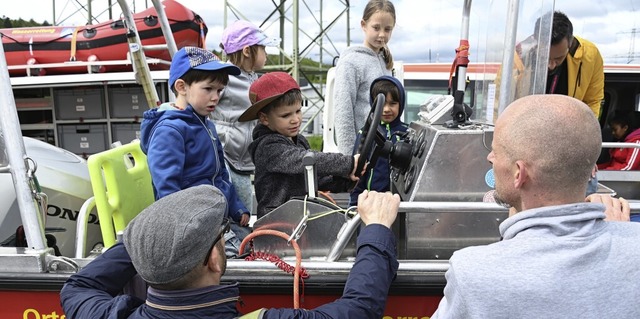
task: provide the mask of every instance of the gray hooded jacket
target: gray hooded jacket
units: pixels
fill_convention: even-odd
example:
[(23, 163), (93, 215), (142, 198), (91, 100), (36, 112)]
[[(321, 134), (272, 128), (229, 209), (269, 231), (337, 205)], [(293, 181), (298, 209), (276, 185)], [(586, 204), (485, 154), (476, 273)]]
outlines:
[(431, 318), (590, 318), (638, 318), (640, 311), (640, 251), (637, 246), (640, 241), (640, 224), (633, 222), (605, 222), (604, 205), (591, 203), (572, 204), (539, 208), (520, 212), (508, 218), (499, 225), (503, 240), (490, 245), (465, 248), (454, 253), (449, 262), (450, 266), (446, 274), (447, 285), (437, 311)]
[(364, 125), (367, 115), (370, 110), (369, 88), (374, 79), (384, 75), (392, 75), (392, 71), (387, 69), (382, 53), (376, 53), (366, 46), (354, 46), (348, 48), (341, 54), (336, 67), (334, 91), (334, 120), (337, 148), (343, 154), (351, 154), (355, 143), (357, 132)]
[(218, 104), (211, 116), (216, 127), (217, 132), (224, 149), (225, 159), (233, 171), (249, 173), (254, 170), (254, 165), (249, 154), (248, 147), (252, 140), (252, 132), (258, 120), (246, 122), (238, 122), (238, 119), (245, 110), (251, 106), (249, 98), (249, 89), (251, 84), (258, 78), (257, 74), (253, 72), (249, 73), (243, 70), (241, 74), (236, 76), (229, 76), (229, 82), (222, 94)]

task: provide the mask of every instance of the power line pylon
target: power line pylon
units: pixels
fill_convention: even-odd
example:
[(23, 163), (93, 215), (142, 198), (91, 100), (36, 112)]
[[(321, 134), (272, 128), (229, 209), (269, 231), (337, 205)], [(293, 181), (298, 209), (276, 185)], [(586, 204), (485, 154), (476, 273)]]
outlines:
[[(281, 39), (279, 61), (274, 65), (270, 65), (267, 69), (287, 71), (300, 83), (304, 81), (308, 83), (320, 99), (308, 99), (312, 105), (308, 105), (307, 113), (314, 112), (307, 124), (318, 116), (324, 104), (323, 84), (326, 83), (326, 75), (327, 69), (322, 63), (328, 56), (332, 62), (335, 56), (339, 56), (339, 52), (330, 36), (329, 32), (344, 21), (346, 26), (346, 37), (347, 47), (350, 43), (350, 0), (272, 0), (273, 10), (265, 12), (265, 17), (259, 22), (252, 21), (262, 29), (267, 30), (274, 25), (278, 25), (278, 34)], [(251, 21), (243, 14), (241, 5), (245, 5), (247, 1), (237, 0), (225, 0), (224, 9), (224, 27), (236, 20), (241, 19)], [(316, 30), (300, 28), (300, 21), (313, 21), (317, 26)], [(339, 4), (339, 9), (335, 15), (328, 17), (324, 16), (325, 9), (330, 6), (334, 11)], [(305, 66), (301, 63), (306, 58), (319, 62), (318, 67)], [(319, 55), (317, 59), (310, 59), (315, 52)], [(289, 46), (291, 50), (289, 55), (286, 50)]]
[[(52, 0), (52, 11), (53, 25), (62, 25), (71, 18), (81, 15), (86, 18), (88, 24), (100, 23), (100, 19), (107, 20), (105, 19), (111, 20), (113, 17), (113, 6), (119, 7), (117, 0), (107, 0), (107, 8), (100, 12), (95, 12), (93, 9), (93, 3), (95, 0)], [(136, 11), (134, 0), (133, 4), (133, 10)], [(107, 15), (106, 18), (102, 16)]]
[(635, 59), (640, 58), (640, 53), (636, 53), (635, 48), (635, 40), (636, 36), (640, 31), (640, 30), (636, 28), (633, 28), (628, 31), (620, 32), (618, 33), (623, 34), (630, 34), (630, 44), (628, 53), (626, 56), (622, 55), (619, 55), (615, 57), (621, 58), (625, 58), (627, 59), (626, 63), (628, 64), (634, 61)]

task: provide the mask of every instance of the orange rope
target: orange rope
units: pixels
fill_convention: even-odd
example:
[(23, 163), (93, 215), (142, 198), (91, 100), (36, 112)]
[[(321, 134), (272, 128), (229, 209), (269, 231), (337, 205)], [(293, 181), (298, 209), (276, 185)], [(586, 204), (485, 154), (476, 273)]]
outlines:
[[(269, 253), (260, 251), (255, 251), (245, 258), (246, 261), (250, 261), (261, 260), (268, 261), (275, 264), (279, 268), (289, 274), (294, 275), (295, 267), (289, 264), (283, 260), (278, 256), (274, 254)], [(300, 267), (300, 278), (305, 279), (309, 278), (309, 275), (304, 267)], [(304, 279), (301, 283), (304, 290)], [(304, 295), (304, 292), (301, 294)]]
[[(296, 258), (296, 262), (294, 274), (294, 309), (299, 309), (299, 298), (300, 300), (299, 289), (300, 272), (301, 264), (301, 252), (299, 246), (295, 240), (291, 240), (291, 243), (295, 251)], [(255, 230), (247, 236), (245, 238), (242, 242), (239, 249), (239, 255), (243, 255), (245, 246), (255, 237), (263, 235), (271, 235), (280, 237), (286, 240), (288, 240), (290, 236), (284, 232), (268, 229), (263, 230)]]

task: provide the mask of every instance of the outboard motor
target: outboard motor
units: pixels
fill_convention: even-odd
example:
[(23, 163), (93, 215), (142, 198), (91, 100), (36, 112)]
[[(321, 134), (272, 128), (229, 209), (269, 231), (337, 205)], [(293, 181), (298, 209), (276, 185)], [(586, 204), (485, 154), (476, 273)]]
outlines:
[[(81, 207), (86, 200), (93, 196), (87, 165), (85, 160), (70, 152), (33, 138), (23, 137), (26, 155), (36, 163), (37, 167), (35, 174), (42, 190), (48, 197), (46, 216), (45, 231), (48, 243), (63, 256), (73, 257), (75, 252), (76, 221)], [(0, 168), (0, 233), (6, 237), (0, 237), (0, 244), (7, 246), (16, 246), (19, 241), (19, 228), (22, 223), (11, 175)], [(84, 256), (88, 255), (95, 245), (101, 245), (102, 239), (97, 214), (91, 213), (87, 227), (87, 246)], [(7, 167), (7, 163), (4, 146), (0, 144), (0, 167)]]

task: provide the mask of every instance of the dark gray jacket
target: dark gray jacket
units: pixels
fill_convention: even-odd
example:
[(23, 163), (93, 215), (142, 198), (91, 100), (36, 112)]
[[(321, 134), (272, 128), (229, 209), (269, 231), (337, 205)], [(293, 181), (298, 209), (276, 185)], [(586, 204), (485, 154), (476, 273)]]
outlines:
[[(299, 134), (293, 140), (271, 130), (262, 124), (258, 124), (253, 131), (253, 142), (248, 146), (255, 166), (255, 191), (258, 204), (257, 211), (258, 219), (275, 208), (281, 205), (294, 196), (303, 196), (307, 193), (305, 187), (304, 166), (301, 161), (310, 148), (309, 144), (305, 137)], [(327, 153), (315, 152), (316, 170), (318, 177), (318, 189), (335, 192), (345, 192), (355, 184), (347, 178), (353, 169), (354, 163), (354, 156), (337, 153)]]

